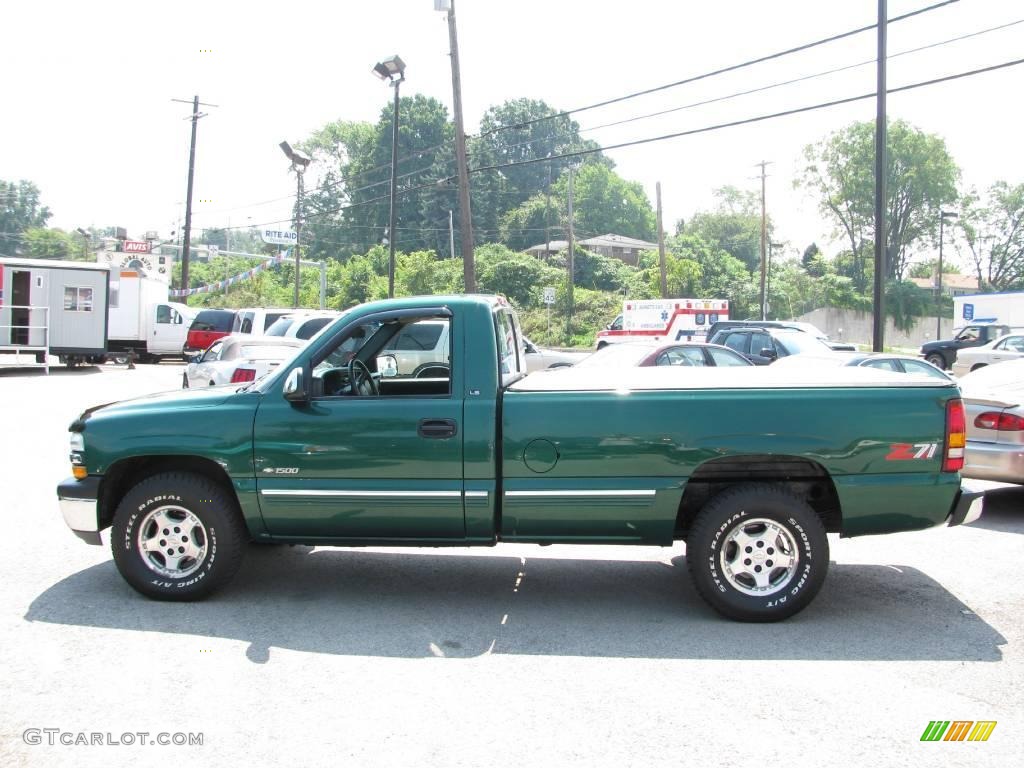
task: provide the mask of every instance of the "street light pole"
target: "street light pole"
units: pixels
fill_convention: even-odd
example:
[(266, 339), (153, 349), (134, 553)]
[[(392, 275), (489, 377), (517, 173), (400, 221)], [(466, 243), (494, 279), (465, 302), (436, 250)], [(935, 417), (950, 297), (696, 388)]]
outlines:
[(399, 128), (399, 93), (400, 85), (405, 79), (404, 75), (405, 65), (401, 58), (396, 55), (377, 63), (373, 70), (376, 75), (383, 80), (387, 80), (394, 89), (394, 95), (392, 129), (392, 154), (389, 203), (390, 201), (388, 234), (389, 254), (388, 281), (388, 298), (394, 298), (395, 266), (395, 243), (396, 239), (395, 226), (396, 213), (395, 209), (397, 178), (397, 163)]
[(943, 264), (943, 255), (944, 223), (947, 218), (950, 219), (958, 218), (958, 214), (940, 210), (940, 241), (937, 276), (936, 315), (936, 341), (941, 337), (942, 286)]

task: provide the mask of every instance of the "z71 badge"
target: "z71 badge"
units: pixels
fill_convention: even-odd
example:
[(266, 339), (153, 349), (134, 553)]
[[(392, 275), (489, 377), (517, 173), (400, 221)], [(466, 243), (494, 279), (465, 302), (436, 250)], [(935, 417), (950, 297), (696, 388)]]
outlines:
[(938, 449), (938, 443), (919, 443), (917, 444), (891, 444), (889, 453), (886, 457), (886, 460), (893, 461), (923, 459), (933, 459)]

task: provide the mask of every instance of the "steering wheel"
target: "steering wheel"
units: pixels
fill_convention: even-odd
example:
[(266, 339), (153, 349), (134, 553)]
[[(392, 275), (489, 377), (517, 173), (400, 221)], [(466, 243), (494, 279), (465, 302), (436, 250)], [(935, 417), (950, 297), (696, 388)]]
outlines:
[(367, 365), (356, 357), (354, 357), (349, 361), (348, 370), (349, 381), (351, 394), (357, 396), (379, 396), (379, 389)]

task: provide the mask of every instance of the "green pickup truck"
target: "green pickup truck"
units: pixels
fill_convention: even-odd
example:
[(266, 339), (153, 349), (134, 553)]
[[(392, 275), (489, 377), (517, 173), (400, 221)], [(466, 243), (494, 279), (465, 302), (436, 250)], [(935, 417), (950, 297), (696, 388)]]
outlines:
[[(699, 594), (715, 609), (734, 620), (769, 621), (785, 618), (807, 606), (823, 583), (829, 563), (827, 531), (850, 537), (972, 522), (981, 513), (982, 495), (960, 486), (965, 414), (955, 384), (856, 368), (800, 373), (801, 383), (771, 370), (649, 368), (613, 371), (563, 369), (526, 374), (523, 340), (514, 311), (498, 296), (434, 296), (363, 304), (343, 314), (273, 374), (252, 384), (164, 394), (88, 409), (70, 426), (73, 475), (56, 489), (66, 523), (84, 540), (96, 544), (108, 526), (115, 565), (131, 586), (150, 598), (193, 601), (223, 586), (235, 573), (249, 542), (352, 546), (490, 546), (500, 542), (666, 545), (686, 541), (688, 567)], [(389, 350), (398, 334), (417, 324), (447, 324), (449, 344), (414, 374), (401, 372)]]

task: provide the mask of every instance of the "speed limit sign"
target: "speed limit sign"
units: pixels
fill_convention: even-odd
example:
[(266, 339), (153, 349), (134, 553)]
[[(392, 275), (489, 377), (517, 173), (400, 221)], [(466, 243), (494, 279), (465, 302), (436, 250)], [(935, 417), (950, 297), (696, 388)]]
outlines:
[(555, 303), (556, 295), (556, 289), (553, 287), (545, 287), (543, 290), (543, 302), (549, 305)]

